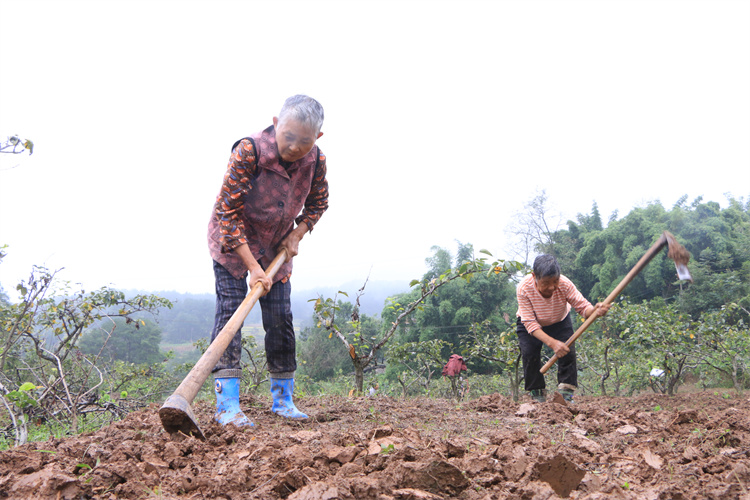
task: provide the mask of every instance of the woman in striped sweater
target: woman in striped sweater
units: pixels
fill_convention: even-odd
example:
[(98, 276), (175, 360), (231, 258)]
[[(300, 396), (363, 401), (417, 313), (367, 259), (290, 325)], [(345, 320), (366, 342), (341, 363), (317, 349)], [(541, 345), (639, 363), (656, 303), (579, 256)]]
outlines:
[(517, 332), (523, 360), (525, 387), (535, 401), (546, 401), (545, 378), (540, 372), (541, 364), (541, 349), (543, 344), (551, 348), (559, 358), (558, 365), (558, 389), (568, 403), (573, 401), (573, 394), (577, 387), (577, 372), (575, 343), (569, 347), (564, 344), (574, 333), (570, 313), (571, 307), (586, 319), (593, 314), (603, 316), (608, 312), (610, 305), (599, 303), (593, 305), (583, 296), (569, 279), (561, 274), (559, 264), (553, 255), (540, 255), (534, 261), (532, 273), (521, 282), (517, 289), (518, 310), (517, 315)]

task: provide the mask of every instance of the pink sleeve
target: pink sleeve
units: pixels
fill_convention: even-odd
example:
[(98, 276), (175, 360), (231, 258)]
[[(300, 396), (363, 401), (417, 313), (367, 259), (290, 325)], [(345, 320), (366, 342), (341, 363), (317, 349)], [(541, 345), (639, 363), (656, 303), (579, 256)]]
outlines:
[(530, 300), (523, 291), (523, 286), (519, 286), (517, 291), (518, 311), (522, 322), (528, 333), (530, 334), (534, 331), (542, 328), (540, 324), (536, 321), (536, 317)]
[(566, 298), (568, 302), (576, 311), (579, 315), (583, 316), (583, 313), (587, 307), (591, 306), (591, 303), (585, 298), (571, 281), (566, 278)]

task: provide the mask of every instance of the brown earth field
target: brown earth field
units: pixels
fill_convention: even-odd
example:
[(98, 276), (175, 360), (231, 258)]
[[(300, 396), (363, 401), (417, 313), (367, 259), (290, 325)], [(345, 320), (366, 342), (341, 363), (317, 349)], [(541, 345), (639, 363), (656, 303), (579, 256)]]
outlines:
[(243, 396), (241, 404), (257, 425), (251, 429), (223, 428), (212, 422), (212, 402), (197, 402), (192, 406), (206, 439), (164, 432), (158, 414), (159, 404), (135, 413), (99, 431), (66, 439), (32, 443), (0, 453), (0, 498), (100, 499), (147, 499), (151, 498), (300, 500), (337, 499), (409, 500), (426, 499), (661, 499), (750, 499), (750, 398), (722, 397), (721, 393), (703, 392), (667, 396), (651, 394), (632, 398), (582, 397), (572, 406), (557, 395), (534, 405), (526, 396), (518, 403), (496, 393), (460, 403), (439, 399), (301, 397), (296, 404), (312, 417), (307, 422), (290, 422), (270, 413), (270, 398)]

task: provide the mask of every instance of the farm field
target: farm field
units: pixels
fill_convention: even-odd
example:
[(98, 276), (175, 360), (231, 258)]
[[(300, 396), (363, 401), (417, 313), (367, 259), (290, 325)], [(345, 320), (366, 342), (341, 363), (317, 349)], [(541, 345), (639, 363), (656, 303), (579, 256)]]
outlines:
[(460, 403), (442, 399), (302, 397), (297, 405), (312, 417), (307, 423), (284, 421), (270, 412), (270, 399), (243, 397), (242, 406), (257, 425), (251, 429), (222, 428), (212, 422), (213, 403), (201, 401), (192, 405), (207, 440), (179, 435), (171, 436), (162, 429), (156, 404), (96, 432), (61, 440), (32, 443), (0, 453), (0, 498), (109, 499), (181, 498), (282, 499), (468, 499), (655, 499), (750, 498), (750, 400), (707, 391), (669, 396), (650, 394), (633, 398), (581, 397), (573, 406), (554, 396), (545, 403), (532, 404), (527, 397), (517, 403), (496, 393)]

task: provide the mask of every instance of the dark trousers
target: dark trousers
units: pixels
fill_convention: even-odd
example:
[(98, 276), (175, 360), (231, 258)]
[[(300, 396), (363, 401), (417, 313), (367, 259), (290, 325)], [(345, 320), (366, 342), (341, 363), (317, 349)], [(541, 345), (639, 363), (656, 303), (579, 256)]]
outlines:
[[(270, 292), (259, 299), (262, 313), (262, 319), (265, 332), (265, 347), (269, 373), (292, 372), (296, 371), (296, 343), (290, 297), (292, 285), (288, 282), (274, 282)], [(214, 261), (213, 265), (215, 277), (216, 299), (215, 322), (211, 337), (212, 342), (226, 324), (247, 295), (248, 287), (246, 278), (236, 279), (222, 266)], [(241, 349), (241, 326), (213, 370), (240, 369)]]
[[(517, 334), (522, 355), (524, 374), (525, 390), (529, 391), (534, 390), (546, 388), (544, 377), (540, 372), (541, 366), (541, 349), (544, 344), (539, 340), (528, 333), (519, 317), (517, 321)], [(569, 353), (557, 361), (558, 371), (558, 383), (571, 385), (577, 388), (577, 369), (575, 344), (571, 344)], [(571, 318), (569, 313), (562, 321), (542, 328), (545, 333), (557, 340), (565, 342), (572, 336), (574, 332)]]

